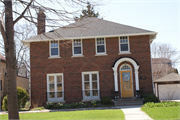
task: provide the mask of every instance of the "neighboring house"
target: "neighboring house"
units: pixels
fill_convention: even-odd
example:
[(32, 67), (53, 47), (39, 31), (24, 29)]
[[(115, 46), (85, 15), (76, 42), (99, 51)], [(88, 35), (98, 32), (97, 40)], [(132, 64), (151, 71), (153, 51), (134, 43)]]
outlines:
[(23, 43), (30, 47), (31, 82), (31, 99), (32, 105), (36, 103), (40, 106), (46, 104), (46, 102), (64, 102), (68, 103), (84, 101), (99, 100), (103, 97), (107, 96), (113, 99), (115, 98), (115, 92), (117, 98), (131, 98), (136, 97), (140, 89), (141, 95), (148, 93), (153, 93), (153, 88), (151, 66), (150, 45), (157, 33), (155, 32), (133, 27), (95, 18), (85, 18), (80, 21), (74, 23), (46, 33), (40, 31), (45, 31), (45, 27), (41, 27), (43, 23), (45, 25), (45, 20), (40, 18), (45, 18), (44, 12), (38, 14), (42, 17), (38, 17), (41, 24), (37, 31), (39, 35), (23, 41)]
[(163, 77), (156, 80), (154, 80), (155, 90), (155, 94), (158, 98), (159, 97), (160, 100), (180, 100), (180, 74), (175, 73), (171, 73)]
[[(1, 72), (0, 76), (0, 80), (2, 84), (1, 85), (1, 101), (3, 98), (7, 93), (7, 87), (5, 87), (6, 81), (5, 83), (6, 79), (6, 76), (5, 78), (6, 74), (6, 61), (5, 56), (4, 58), (1, 54), (0, 57), (0, 67), (1, 71), (0, 74)], [(21, 87), (24, 88), (29, 94), (30, 89), (29, 91), (29, 78), (21, 76), (20, 77), (17, 73), (16, 79), (17, 83), (17, 87)]]
[(5, 74), (4, 75), (6, 68), (6, 64), (4, 56), (3, 57), (0, 53), (0, 85), (1, 83), (0, 88), (1, 86), (0, 91), (0, 95), (1, 99), (3, 95), (3, 86), (4, 82)]
[(174, 68), (172, 68), (172, 65), (171, 60), (170, 60), (166, 58), (152, 58), (152, 64), (153, 76), (153, 80), (156, 80), (170, 73), (174, 72)]
[(23, 63), (21, 63), (21, 64), (17, 70), (18, 77), (19, 76), (20, 76), (28, 78), (30, 77), (30, 74), (28, 70), (27, 69), (26, 65)]

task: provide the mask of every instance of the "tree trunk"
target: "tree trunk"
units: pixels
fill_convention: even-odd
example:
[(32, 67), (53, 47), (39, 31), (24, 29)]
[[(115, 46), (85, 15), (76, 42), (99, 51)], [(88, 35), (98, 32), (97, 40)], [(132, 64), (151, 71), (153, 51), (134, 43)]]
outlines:
[(15, 51), (14, 36), (13, 18), (12, 13), (12, 0), (4, 0), (5, 6), (5, 25), (6, 35), (5, 46), (6, 61), (7, 77), (6, 76), (7, 83), (7, 87), (8, 105), (8, 115), (9, 119), (19, 119), (18, 106), (17, 93), (16, 76), (16, 55)]

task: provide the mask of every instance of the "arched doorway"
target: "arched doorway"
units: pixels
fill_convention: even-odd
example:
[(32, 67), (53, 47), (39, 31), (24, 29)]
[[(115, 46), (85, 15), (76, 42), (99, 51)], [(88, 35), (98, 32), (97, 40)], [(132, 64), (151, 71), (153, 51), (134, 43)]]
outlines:
[(130, 65), (125, 63), (126, 64), (121, 65), (119, 70), (120, 80), (121, 95), (122, 98), (128, 97), (132, 97), (134, 96), (133, 93), (133, 78), (132, 69)]
[[(119, 73), (119, 68), (118, 70), (119, 65), (121, 65), (127, 62), (128, 64), (129, 62), (132, 66), (132, 69), (130, 65), (131, 70), (129, 72), (130, 72), (130, 76), (131, 80), (133, 80), (132, 78), (134, 75), (135, 83), (135, 90), (138, 91), (139, 91), (139, 74), (138, 76), (139, 70), (138, 72), (139, 66), (136, 61), (131, 58), (125, 57), (123, 58), (121, 58), (117, 60), (114, 64), (112, 68), (114, 72), (113, 74), (114, 76), (114, 83), (115, 93), (119, 93), (120, 95), (119, 90), (122, 90), (120, 89), (118, 89), (118, 76), (121, 76), (120, 79), (122, 80), (122, 73), (126, 74), (127, 73), (128, 73), (128, 69), (126, 72), (126, 70), (121, 72), (121, 71)], [(133, 90), (133, 85), (132, 88), (132, 92), (131, 96), (133, 97), (134, 96), (133, 93), (134, 93)], [(124, 67), (122, 66), (120, 66), (120, 68), (121, 69), (121, 67)], [(122, 88), (121, 85), (119, 86)], [(134, 73), (131, 72), (134, 71)], [(121, 81), (120, 82), (121, 84)], [(122, 98), (122, 95), (121, 96)]]

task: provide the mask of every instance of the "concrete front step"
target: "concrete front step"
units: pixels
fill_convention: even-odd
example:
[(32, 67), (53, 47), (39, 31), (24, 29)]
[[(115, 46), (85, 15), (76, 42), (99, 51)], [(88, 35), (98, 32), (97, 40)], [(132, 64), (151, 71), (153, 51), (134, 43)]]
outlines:
[(141, 98), (133, 98), (125, 99), (122, 98), (114, 100), (115, 107), (116, 106), (123, 106), (136, 105), (143, 105), (143, 99)]

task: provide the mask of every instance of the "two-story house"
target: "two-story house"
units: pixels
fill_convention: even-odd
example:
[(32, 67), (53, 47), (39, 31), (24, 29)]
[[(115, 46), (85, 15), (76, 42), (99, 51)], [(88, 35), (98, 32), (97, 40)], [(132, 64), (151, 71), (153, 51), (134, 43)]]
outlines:
[[(7, 94), (6, 78), (6, 58), (0, 54), (0, 99), (3, 100), (3, 99)], [(21, 87), (27, 91), (29, 94), (30, 90), (29, 83), (29, 78), (26, 78), (28, 77), (24, 74), (26, 76), (21, 75), (21, 77), (17, 71), (16, 79), (17, 85), (17, 87)], [(22, 72), (25, 73), (26, 73), (26, 71), (24, 68)]]
[(71, 24), (46, 33), (42, 33), (45, 29), (45, 17), (44, 13), (39, 13), (40, 17), (37, 19), (42, 23), (38, 27), (38, 35), (22, 42), (30, 47), (31, 80), (31, 97), (32, 103), (44, 104), (47, 102), (64, 102), (68, 103), (95, 100), (100, 100), (102, 97), (107, 96), (113, 99), (115, 98), (115, 92), (117, 98), (131, 98), (136, 97), (138, 92), (142, 94), (149, 93), (153, 93), (152, 72), (151, 66), (150, 45), (157, 33), (152, 31), (142, 29), (100, 19), (96, 18), (86, 18)]

